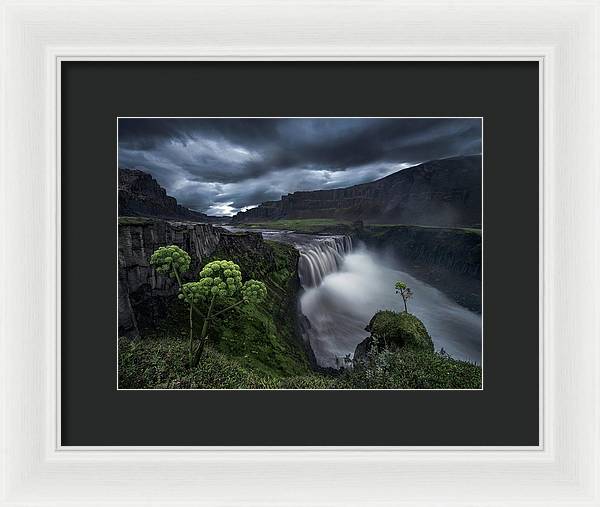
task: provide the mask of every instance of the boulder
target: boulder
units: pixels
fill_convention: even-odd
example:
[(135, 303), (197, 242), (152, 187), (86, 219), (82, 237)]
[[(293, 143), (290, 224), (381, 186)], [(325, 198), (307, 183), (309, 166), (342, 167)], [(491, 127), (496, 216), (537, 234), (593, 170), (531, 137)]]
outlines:
[(371, 333), (370, 336), (358, 344), (353, 355), (355, 360), (364, 360), (371, 349), (376, 344), (378, 351), (386, 347), (391, 350), (405, 348), (410, 348), (434, 352), (434, 347), (433, 342), (424, 325), (416, 316), (406, 312), (395, 312), (388, 310), (376, 312), (365, 329)]

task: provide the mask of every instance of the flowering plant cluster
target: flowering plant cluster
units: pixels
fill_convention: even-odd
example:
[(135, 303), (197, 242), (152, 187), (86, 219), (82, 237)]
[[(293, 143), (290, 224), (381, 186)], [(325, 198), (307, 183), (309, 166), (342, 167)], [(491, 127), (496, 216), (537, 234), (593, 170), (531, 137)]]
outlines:
[[(267, 288), (263, 282), (255, 280), (249, 280), (242, 284), (242, 275), (239, 265), (229, 260), (218, 260), (210, 262), (203, 267), (198, 276), (198, 281), (190, 282), (183, 284), (180, 275), (188, 271), (191, 263), (191, 259), (188, 253), (174, 245), (158, 248), (150, 257), (150, 262), (155, 268), (157, 272), (177, 279), (180, 289), (178, 298), (189, 305), (189, 367), (197, 366), (202, 356), (204, 346), (208, 339), (209, 324), (222, 313), (226, 312), (239, 305), (260, 304), (267, 297)], [(203, 319), (203, 325), (197, 344), (194, 338), (193, 327), (193, 318), (194, 312), (200, 315)], [(228, 305), (224, 308), (217, 310), (220, 305)]]
[(174, 278), (179, 274), (185, 273), (189, 270), (191, 259), (188, 253), (175, 245), (171, 245), (169, 246), (161, 247), (154, 252), (150, 258), (150, 262), (155, 268), (158, 273), (164, 274)]

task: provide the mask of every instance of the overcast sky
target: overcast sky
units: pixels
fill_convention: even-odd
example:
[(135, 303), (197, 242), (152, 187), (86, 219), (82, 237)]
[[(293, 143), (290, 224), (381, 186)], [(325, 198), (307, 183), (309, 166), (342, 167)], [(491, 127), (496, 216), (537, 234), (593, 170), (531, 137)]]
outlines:
[(149, 172), (183, 206), (212, 215), (230, 215), (269, 200), (277, 200), (283, 195), (296, 191), (347, 187), (355, 184), (372, 181), (420, 162), (447, 157), (481, 153), (481, 119), (317, 119), (193, 119), (137, 118), (119, 120), (119, 167), (134, 168)]

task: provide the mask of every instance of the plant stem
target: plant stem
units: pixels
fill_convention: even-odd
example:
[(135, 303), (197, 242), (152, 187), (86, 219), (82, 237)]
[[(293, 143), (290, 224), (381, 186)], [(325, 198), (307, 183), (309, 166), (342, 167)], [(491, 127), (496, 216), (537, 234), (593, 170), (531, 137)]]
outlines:
[[(176, 267), (172, 264), (172, 268), (178, 283), (180, 290), (182, 289), (182, 282), (179, 274)], [(190, 305), (201, 317), (206, 318), (204, 314), (192, 303), (190, 301)]]
[(219, 315), (224, 312), (229, 310), (243, 303), (244, 301), (243, 299), (233, 304), (226, 308), (221, 310), (213, 315), (212, 318), (213, 318)]
[(192, 363), (193, 357), (193, 309), (192, 305), (190, 305), (189, 316), (189, 351), (188, 356), (189, 362), (190, 368)]
[(197, 366), (202, 355), (208, 329), (208, 324), (210, 319), (216, 296), (216, 294), (213, 294), (207, 314), (204, 320), (203, 327), (200, 336), (200, 342), (197, 350), (194, 355), (193, 362), (192, 366)]
[(182, 284), (179, 274), (175, 265), (172, 265), (172, 268), (176, 278), (179, 286), (181, 290)]

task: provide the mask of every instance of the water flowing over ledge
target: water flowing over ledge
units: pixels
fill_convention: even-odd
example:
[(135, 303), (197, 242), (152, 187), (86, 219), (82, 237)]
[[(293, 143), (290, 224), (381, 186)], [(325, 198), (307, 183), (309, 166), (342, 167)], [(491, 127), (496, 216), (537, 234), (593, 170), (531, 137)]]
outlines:
[(401, 301), (395, 293), (394, 284), (396, 280), (405, 281), (413, 290), (414, 296), (409, 303), (409, 311), (422, 320), (433, 340), (436, 350), (443, 349), (453, 357), (481, 364), (482, 346), (482, 316), (461, 306), (440, 291), (410, 274), (399, 265), (378, 251), (368, 248), (361, 242), (355, 245), (349, 236), (336, 235), (322, 236), (295, 233), (290, 231), (259, 230), (264, 238), (292, 244), (298, 249), (300, 256), (298, 268), (300, 281), (304, 290), (300, 298), (300, 309), (306, 324), (303, 328), (303, 339), (309, 343), (319, 366), (333, 368), (344, 366), (344, 358), (353, 355), (356, 346), (369, 335), (365, 328), (372, 316), (379, 310), (400, 310)]
[(334, 236), (330, 237), (315, 238), (312, 242), (298, 246), (300, 257), (298, 269), (302, 288), (318, 287), (322, 282), (325, 276), (329, 274), (337, 271), (341, 268), (344, 256), (352, 251), (353, 247), (352, 240), (349, 236)]

